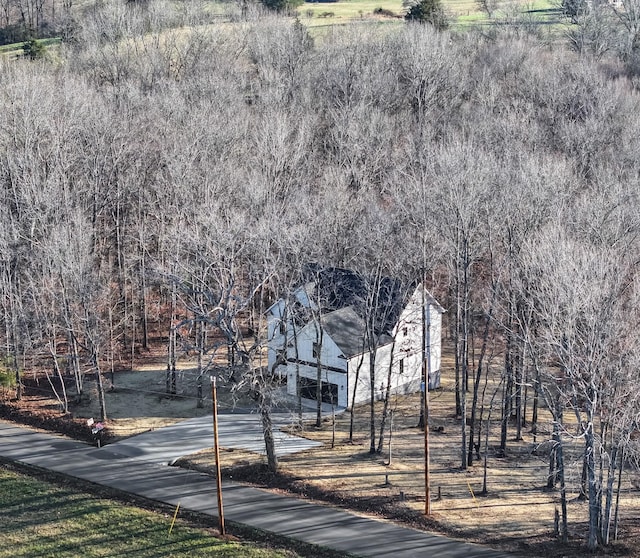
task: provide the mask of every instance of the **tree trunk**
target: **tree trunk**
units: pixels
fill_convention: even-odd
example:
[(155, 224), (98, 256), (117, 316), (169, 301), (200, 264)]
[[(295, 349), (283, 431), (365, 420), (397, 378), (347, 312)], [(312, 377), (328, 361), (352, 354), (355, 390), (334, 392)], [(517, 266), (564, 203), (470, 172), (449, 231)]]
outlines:
[(197, 361), (197, 408), (204, 408), (203, 391), (203, 368), (202, 364), (203, 348), (203, 323), (201, 319), (196, 319), (196, 339)]
[(322, 363), (321, 358), (323, 339), (323, 330), (320, 324), (317, 325), (319, 335), (318, 338), (316, 360), (316, 383), (317, 381), (316, 390), (316, 427), (320, 429), (322, 418)]
[(16, 400), (21, 401), (23, 394), (23, 387), (18, 360), (18, 344), (17, 319), (13, 295), (10, 295), (11, 325), (11, 360), (14, 371), (16, 388)]
[(588, 482), (587, 467), (588, 469), (587, 460), (587, 455), (586, 450), (583, 454), (583, 460), (581, 472), (581, 476), (579, 490), (578, 501), (586, 501), (588, 498)]
[(461, 347), (460, 356), (462, 368), (460, 376), (462, 383), (460, 391), (461, 433), (461, 469), (465, 471), (467, 467), (466, 414), (468, 382), (469, 375), (468, 371), (469, 335), (469, 306), (470, 302), (469, 281), (470, 262), (469, 259), (468, 242), (465, 236), (463, 241), (462, 250), (462, 272), (463, 276), (462, 285), (462, 292)]
[(55, 332), (47, 346), (52, 357), (54, 371), (54, 375), (60, 380), (62, 397), (58, 393), (53, 383), (50, 378), (47, 372), (47, 379), (48, 379), (53, 392), (61, 406), (61, 410), (64, 414), (68, 413), (68, 399), (64, 379), (58, 363), (55, 336)]
[(369, 453), (372, 454), (376, 453), (376, 446), (375, 441), (376, 441), (375, 412), (375, 384), (376, 380), (375, 371), (375, 366), (376, 358), (375, 351), (370, 350), (369, 355), (370, 390), (370, 419), (369, 423), (370, 437), (370, 444)]
[(84, 381), (84, 375), (81, 369), (79, 359), (77, 339), (72, 330), (68, 334), (70, 353), (70, 364), (76, 388), (76, 400), (79, 404), (82, 398), (84, 387), (83, 383)]
[(470, 467), (473, 463), (473, 453), (475, 426), (479, 392), (479, 387), (481, 380), (482, 369), (487, 348), (488, 342), (489, 328), (493, 311), (493, 304), (487, 315), (483, 332), (481, 351), (479, 355), (474, 383), (472, 406), (469, 421), (469, 439), (467, 459)]
[(395, 337), (391, 347), (391, 355), (388, 370), (386, 388), (383, 394), (383, 407), (379, 431), (377, 453), (381, 453), (384, 441), (384, 434), (387, 418), (389, 414), (390, 394), (391, 390), (392, 374), (394, 361), (393, 357), (395, 348)]
[(455, 322), (453, 330), (454, 354), (455, 380), (455, 413), (456, 417), (460, 417), (462, 415), (461, 394), (461, 378), (460, 371), (461, 367), (460, 358), (460, 337), (459, 333), (460, 329), (461, 312), (460, 303), (460, 296), (459, 291), (460, 289), (458, 277), (456, 276), (455, 298), (456, 302), (456, 307)]
[(148, 321), (147, 298), (146, 294), (147, 290), (146, 281), (146, 266), (144, 252), (144, 248), (142, 248), (140, 276), (141, 285), (140, 290), (140, 297), (139, 301), (140, 307), (142, 326), (142, 348), (146, 350), (148, 349)]
[(561, 510), (562, 527), (561, 528), (561, 539), (563, 543), (568, 543), (568, 526), (567, 505), (567, 501), (565, 481), (565, 474), (562, 437), (560, 432), (558, 430), (556, 454), (557, 453), (558, 476), (560, 484)]
[(273, 433), (273, 427), (271, 413), (270, 402), (268, 398), (261, 394), (260, 397), (260, 410), (263, 429), (263, 433), (265, 444), (265, 448), (267, 456), (267, 462), (269, 470), (275, 473), (278, 469), (278, 461), (275, 449), (275, 445)]
[(610, 534), (612, 518), (612, 514), (614, 490), (614, 484), (616, 472), (616, 468), (618, 448), (616, 445), (611, 450), (608, 470), (606, 496), (605, 501), (605, 507), (602, 520), (601, 519), (602, 529), (602, 538), (604, 546), (610, 544)]
[(364, 356), (364, 352), (363, 352), (356, 368), (354, 380), (353, 385), (354, 386), (353, 391), (351, 395), (350, 416), (349, 441), (349, 443), (353, 443), (354, 424), (355, 418), (354, 414), (356, 394), (360, 371), (363, 364)]
[(175, 395), (177, 392), (176, 379), (176, 361), (177, 341), (176, 339), (177, 333), (175, 329), (177, 299), (176, 286), (174, 282), (172, 288), (171, 311), (168, 345), (166, 383), (166, 393), (170, 395)]
[(589, 506), (588, 533), (588, 541), (587, 546), (590, 551), (594, 550), (598, 547), (599, 541), (599, 525), (600, 513), (599, 504), (600, 490), (597, 484), (596, 471), (595, 448), (595, 444), (593, 428), (593, 422), (589, 420), (585, 432), (585, 449), (587, 469), (587, 475)]
[(100, 417), (103, 422), (107, 420), (107, 411), (106, 406), (104, 386), (101, 372), (98, 366), (95, 367), (96, 375), (100, 406)]
[[(491, 427), (491, 417), (492, 415), (496, 397), (499, 392), (499, 386), (492, 395), (489, 405), (489, 409), (486, 423), (484, 441), (483, 477), (483, 485), (481, 493), (483, 495), (488, 495), (488, 446)], [(488, 380), (488, 371), (487, 373), (487, 382)]]
[(103, 380), (99, 365), (97, 350), (92, 341), (90, 343), (91, 353), (91, 359), (95, 374), (99, 401), (100, 413), (100, 420), (103, 422), (107, 420), (107, 413)]
[(616, 494), (616, 498), (614, 520), (613, 530), (614, 532), (614, 541), (618, 541), (618, 531), (619, 509), (619, 501), (621, 489), (622, 479), (622, 475), (624, 470), (625, 456), (625, 448), (623, 445), (623, 449), (621, 453)]
[(522, 441), (523, 405), (523, 399), (522, 395), (523, 377), (525, 347), (523, 343), (522, 351), (516, 355), (515, 372), (515, 395), (516, 417), (516, 432), (515, 437), (516, 441)]
[(533, 433), (533, 442), (536, 443), (537, 441), (538, 412), (539, 405), (540, 383), (540, 375), (538, 367), (536, 365), (536, 377), (534, 381), (534, 397), (532, 407), (531, 430), (532, 435)]
[(502, 456), (506, 455), (506, 450), (508, 430), (508, 423), (511, 415), (512, 405), (513, 377), (512, 346), (512, 335), (511, 331), (512, 321), (510, 317), (507, 326), (504, 371), (505, 379), (502, 409), (501, 435), (500, 440), (500, 453)]

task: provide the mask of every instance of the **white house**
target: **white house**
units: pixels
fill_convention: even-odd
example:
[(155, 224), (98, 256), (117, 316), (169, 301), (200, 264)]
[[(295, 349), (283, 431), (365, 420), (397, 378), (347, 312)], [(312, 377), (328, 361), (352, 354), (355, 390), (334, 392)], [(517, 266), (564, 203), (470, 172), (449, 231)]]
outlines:
[(296, 290), (288, 302), (281, 298), (269, 308), (267, 316), (268, 330), (268, 364), (270, 370), (286, 378), (288, 395), (297, 396), (299, 390), (303, 399), (316, 400), (318, 372), (320, 367), (322, 400), (344, 408), (371, 398), (371, 358), (374, 358), (374, 396), (381, 398), (390, 383), (390, 393), (410, 393), (420, 390), (422, 380), (423, 340), (430, 390), (440, 386), (441, 342), (441, 318), (444, 310), (421, 284), (403, 298), (399, 283), (391, 280), (378, 284), (379, 309), (369, 321), (375, 330), (373, 335), (367, 335), (367, 323), (363, 317), (367, 314), (368, 287), (364, 280), (348, 270), (327, 268), (316, 272), (315, 278)]

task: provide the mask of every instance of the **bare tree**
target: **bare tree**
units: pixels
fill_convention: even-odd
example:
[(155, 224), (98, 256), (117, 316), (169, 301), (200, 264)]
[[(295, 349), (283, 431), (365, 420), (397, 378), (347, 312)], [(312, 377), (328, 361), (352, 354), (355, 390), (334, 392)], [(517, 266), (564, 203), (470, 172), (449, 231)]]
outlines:
[[(535, 263), (531, 270), (537, 278), (536, 290), (541, 320), (536, 332), (551, 366), (557, 367), (555, 387), (561, 393), (562, 407), (569, 407), (578, 421), (579, 435), (584, 441), (587, 486), (589, 502), (589, 527), (588, 546), (592, 549), (608, 541), (608, 526), (611, 520), (611, 505), (615, 464), (606, 469), (611, 454), (615, 463), (618, 450), (624, 438), (624, 428), (618, 423), (617, 398), (619, 393), (627, 392), (629, 379), (624, 363), (633, 353), (635, 330), (624, 317), (635, 295), (634, 271), (625, 257), (610, 246), (598, 245), (553, 229), (543, 237), (545, 242), (531, 255)], [(555, 246), (553, 261), (549, 259), (549, 245)], [(611, 475), (611, 481), (603, 486), (602, 479), (605, 474)], [(561, 452), (560, 431), (556, 429), (556, 441)], [(561, 409), (555, 415), (557, 424), (561, 424)]]

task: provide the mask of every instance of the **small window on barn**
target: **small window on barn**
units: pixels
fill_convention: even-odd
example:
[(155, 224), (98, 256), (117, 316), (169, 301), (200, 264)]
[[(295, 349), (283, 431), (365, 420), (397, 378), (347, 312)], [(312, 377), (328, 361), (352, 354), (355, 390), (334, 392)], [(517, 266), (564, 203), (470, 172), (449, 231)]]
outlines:
[(318, 359), (320, 356), (320, 346), (319, 344), (314, 342), (313, 345), (312, 351), (314, 360), (315, 359)]

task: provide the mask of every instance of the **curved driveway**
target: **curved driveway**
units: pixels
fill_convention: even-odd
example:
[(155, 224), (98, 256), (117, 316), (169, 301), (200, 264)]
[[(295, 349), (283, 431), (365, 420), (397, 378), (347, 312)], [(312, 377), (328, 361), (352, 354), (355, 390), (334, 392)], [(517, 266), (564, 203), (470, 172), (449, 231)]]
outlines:
[[(108, 445), (104, 449), (119, 456), (162, 464), (170, 464), (179, 457), (213, 447), (213, 428), (211, 415), (183, 421), (170, 426), (151, 431)], [(262, 429), (258, 414), (222, 414), (218, 416), (220, 446), (224, 448), (242, 449), (262, 454), (265, 453)], [(273, 417), (276, 454), (279, 456), (302, 451), (321, 444), (315, 441), (289, 435), (280, 431), (277, 427), (291, 424), (290, 415), (282, 414)]]

